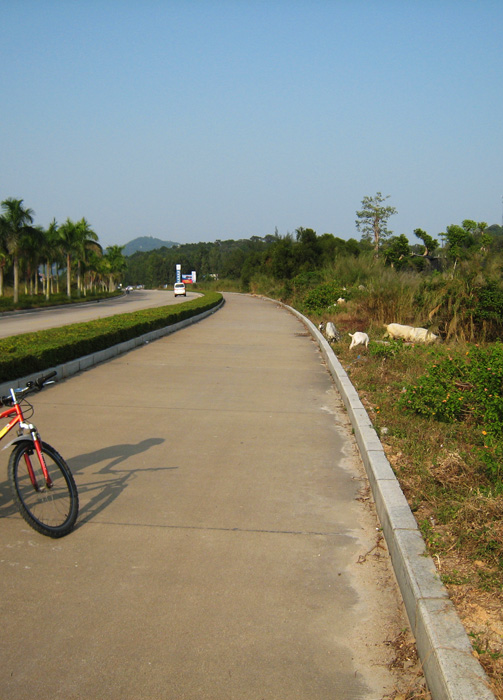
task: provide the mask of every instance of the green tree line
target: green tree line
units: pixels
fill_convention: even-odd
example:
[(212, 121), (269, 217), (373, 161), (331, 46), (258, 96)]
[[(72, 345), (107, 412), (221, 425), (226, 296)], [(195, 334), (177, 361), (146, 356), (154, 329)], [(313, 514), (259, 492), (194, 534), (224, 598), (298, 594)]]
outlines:
[(445, 232), (438, 234), (441, 243), (419, 227), (412, 232), (418, 241), (411, 243), (405, 234), (380, 239), (378, 247), (364, 234), (360, 241), (353, 239), (345, 240), (328, 233), (319, 235), (311, 228), (298, 228), (294, 234), (257, 236), (247, 239), (196, 243), (144, 252), (139, 251), (128, 257), (124, 280), (126, 284), (143, 284), (148, 287), (158, 287), (175, 282), (175, 265), (180, 264), (184, 274), (196, 271), (198, 280), (233, 280), (240, 283), (244, 291), (249, 290), (254, 277), (264, 275), (278, 281), (288, 281), (304, 273), (312, 273), (325, 269), (340, 259), (366, 257), (371, 253), (376, 258), (376, 250), (383, 264), (397, 270), (415, 272), (445, 271), (456, 268), (459, 262), (503, 253), (503, 227), (465, 219), (461, 225), (454, 224), (447, 227)]
[(301, 227), (284, 235), (277, 233), (243, 239), (195, 243), (137, 253), (124, 258), (121, 246), (112, 246), (103, 251), (96, 234), (85, 217), (76, 222), (69, 219), (59, 226), (55, 220), (45, 229), (34, 224), (34, 212), (17, 199), (6, 199), (1, 203), (0, 228), (0, 297), (4, 292), (4, 282), (11, 286), (16, 300), (23, 285), (25, 293), (42, 294), (48, 298), (66, 287), (66, 295), (84, 295), (90, 291), (113, 290), (119, 282), (156, 288), (174, 284), (177, 263), (185, 274), (196, 271), (198, 282), (274, 296), (317, 315), (341, 311), (333, 306), (339, 298), (359, 300), (359, 310), (372, 322), (399, 322), (431, 327), (445, 337), (499, 339), (503, 330), (503, 227), (466, 219), (433, 236), (420, 228), (396, 236), (389, 227), (389, 221), (396, 213), (395, 207), (387, 205), (387, 198), (378, 192), (374, 197), (364, 197), (361, 208), (356, 213), (356, 227), (362, 238), (347, 240), (329, 233), (318, 234), (314, 229)]
[[(408, 234), (395, 235), (387, 224), (397, 209), (386, 205), (387, 198), (378, 192), (375, 197), (365, 197), (355, 220), (362, 239), (342, 239), (330, 233), (319, 235), (312, 228), (299, 228), (293, 233), (256, 236), (249, 239), (190, 244), (147, 252), (138, 252), (127, 258), (126, 283), (151, 287), (170, 285), (175, 281), (175, 266), (180, 263), (183, 274), (196, 270), (198, 282), (214, 282), (219, 289), (232, 288), (275, 297), (313, 314), (336, 320), (342, 309), (351, 310), (353, 329), (361, 323), (362, 331), (370, 323), (398, 322), (429, 327), (446, 339), (498, 339), (503, 331), (503, 227), (469, 219), (448, 226), (434, 237), (419, 227)], [(343, 307), (336, 306), (339, 298), (351, 303)]]
[(298, 228), (294, 234), (278, 235), (254, 236), (249, 239), (232, 240), (187, 244), (169, 248), (165, 247), (149, 252), (139, 252), (127, 257), (127, 268), (124, 278), (126, 284), (145, 284), (148, 288), (174, 284), (176, 273), (176, 265), (180, 264), (184, 274), (196, 271), (198, 281), (221, 280), (233, 280), (240, 283), (244, 289), (249, 289), (254, 276), (266, 274), (277, 280), (289, 280), (303, 272), (310, 272), (329, 264), (338, 255), (358, 256), (362, 250), (369, 250), (366, 242), (360, 243), (353, 239), (345, 240), (329, 234), (318, 236), (313, 229)]
[(104, 251), (99, 242), (98, 236), (84, 217), (75, 223), (69, 218), (60, 226), (54, 219), (47, 228), (34, 224), (34, 211), (25, 206), (22, 199), (8, 198), (1, 202), (0, 229), (0, 296), (4, 296), (4, 284), (12, 284), (15, 305), (19, 301), (20, 287), (24, 286), (24, 294), (44, 294), (47, 300), (53, 294), (59, 294), (62, 281), (66, 281), (66, 295), (71, 298), (73, 288), (78, 296), (86, 295), (88, 291), (104, 290), (113, 291), (126, 268), (126, 260), (123, 255), (121, 246), (110, 246)]

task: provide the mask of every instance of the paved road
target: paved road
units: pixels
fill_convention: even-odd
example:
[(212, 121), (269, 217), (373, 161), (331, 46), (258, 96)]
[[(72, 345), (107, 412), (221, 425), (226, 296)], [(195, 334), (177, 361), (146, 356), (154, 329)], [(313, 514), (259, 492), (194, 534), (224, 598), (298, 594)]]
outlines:
[(142, 309), (184, 302), (200, 296), (193, 292), (187, 292), (187, 297), (180, 297), (174, 298), (172, 290), (161, 291), (155, 290), (135, 290), (129, 294), (99, 302), (93, 302), (56, 307), (45, 309), (19, 312), (14, 314), (0, 315), (0, 337), (5, 337), (81, 322), (85, 322), (117, 314), (133, 312)]
[(63, 540), (51, 540), (35, 533), (17, 516), (2, 481), (0, 536), (2, 646), (1, 699), (200, 700), (378, 700), (393, 689), (395, 680), (386, 665), (390, 658), (388, 641), (407, 625), (386, 551), (378, 549), (364, 558), (376, 543), (376, 519), (364, 495), (367, 482), (347, 419), (316, 345), (296, 318), (269, 301), (229, 294), (222, 310), (201, 322), (51, 387), (35, 397), (37, 424), (43, 436), (66, 457), (75, 475), (81, 496), (79, 527)]

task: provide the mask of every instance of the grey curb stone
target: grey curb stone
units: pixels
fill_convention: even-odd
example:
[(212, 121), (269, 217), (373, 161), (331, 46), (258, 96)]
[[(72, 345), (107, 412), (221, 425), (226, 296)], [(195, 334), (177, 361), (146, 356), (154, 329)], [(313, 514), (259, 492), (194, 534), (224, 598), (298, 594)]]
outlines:
[(403, 582), (402, 595), (409, 619), (413, 628), (417, 631), (420, 624), (421, 616), (418, 610), (418, 606), (423, 600), (433, 601), (450, 602), (445, 587), (442, 583), (432, 560), (426, 553), (425, 544), (420, 532), (416, 530), (398, 530), (394, 532), (394, 536), (390, 539), (390, 551), (397, 575)]
[(224, 303), (223, 298), (220, 303), (211, 309), (179, 322), (123, 342), (101, 351), (87, 355), (72, 361), (49, 368), (46, 372), (37, 372), (10, 382), (0, 383), (0, 395), (5, 395), (9, 393), (11, 387), (18, 388), (25, 386), (28, 381), (33, 381), (41, 375), (56, 370), (58, 379), (65, 379), (77, 373), (85, 370), (99, 363), (106, 361), (140, 346), (193, 324), (205, 318), (219, 310)]
[(370, 480), (372, 488), (380, 480), (395, 480), (396, 478), (392, 468), (382, 449), (378, 450), (372, 451), (371, 450), (367, 451), (362, 455), (364, 464)]
[(416, 644), (423, 663), (424, 672), (433, 698), (452, 698), (470, 700), (494, 700), (494, 695), (490, 690), (480, 665), (472, 655), (471, 646), (464, 629), (450, 600), (424, 599), (419, 600), (416, 630)]
[(410, 530), (417, 530), (417, 524), (404, 495), (396, 478), (392, 480), (375, 479), (375, 484), (374, 499), (384, 533), (392, 534), (394, 531), (403, 529)]
[(326, 340), (311, 321), (290, 306), (282, 305), (301, 320), (316, 340), (349, 415), (374, 497), (377, 512), (390, 553), (393, 566), (417, 646), (427, 684), (433, 700), (495, 700), (484, 671), (473, 655), (469, 639), (430, 556), (426, 554), (426, 547), (414, 517), (386, 456), (381, 443), (351, 381)]

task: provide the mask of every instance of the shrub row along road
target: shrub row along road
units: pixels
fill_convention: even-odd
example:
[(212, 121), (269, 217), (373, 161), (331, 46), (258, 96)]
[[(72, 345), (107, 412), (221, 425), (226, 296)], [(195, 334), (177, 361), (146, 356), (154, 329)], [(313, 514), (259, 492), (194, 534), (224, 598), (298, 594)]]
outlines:
[(203, 321), (48, 388), (33, 399), (41, 435), (66, 457), (80, 490), (81, 512), (76, 530), (62, 540), (50, 540), (29, 529), (17, 514), (3, 483), (0, 516), (1, 617), (4, 642), (0, 678), (3, 700), (45, 699), (156, 700), (279, 700), (376, 700), (410, 679), (403, 670), (397, 678), (387, 666), (394, 656), (390, 643), (407, 626), (386, 549), (377, 545), (376, 519), (368, 499), (367, 483), (346, 415), (316, 345), (296, 317), (271, 302), (241, 295), (227, 295), (224, 308)]
[(97, 302), (88, 302), (34, 310), (10, 313), (4, 315), (0, 314), (0, 337), (7, 337), (28, 332), (34, 332), (48, 328), (57, 327), (81, 322), (85, 322), (122, 313), (128, 313), (147, 308), (162, 306), (188, 301), (200, 295), (193, 292), (188, 292), (186, 297), (174, 297), (172, 290), (163, 291), (151, 290), (135, 290), (129, 294)]

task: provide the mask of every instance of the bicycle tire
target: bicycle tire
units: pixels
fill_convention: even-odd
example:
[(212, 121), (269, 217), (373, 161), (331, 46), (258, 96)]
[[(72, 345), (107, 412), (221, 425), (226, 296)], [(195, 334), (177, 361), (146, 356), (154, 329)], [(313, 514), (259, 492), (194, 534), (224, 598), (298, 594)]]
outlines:
[(42, 452), (53, 483), (51, 490), (44, 487), (38, 491), (33, 488), (23, 458), (25, 454), (32, 457), (31, 462), (37, 479), (40, 484), (45, 484), (43, 475), (33, 442), (28, 440), (17, 444), (10, 456), (8, 467), (8, 477), (14, 500), (24, 520), (33, 528), (41, 534), (54, 538), (58, 538), (67, 535), (73, 528), (77, 519), (79, 506), (77, 487), (70, 469), (62, 457), (55, 449), (45, 442), (41, 443)]

